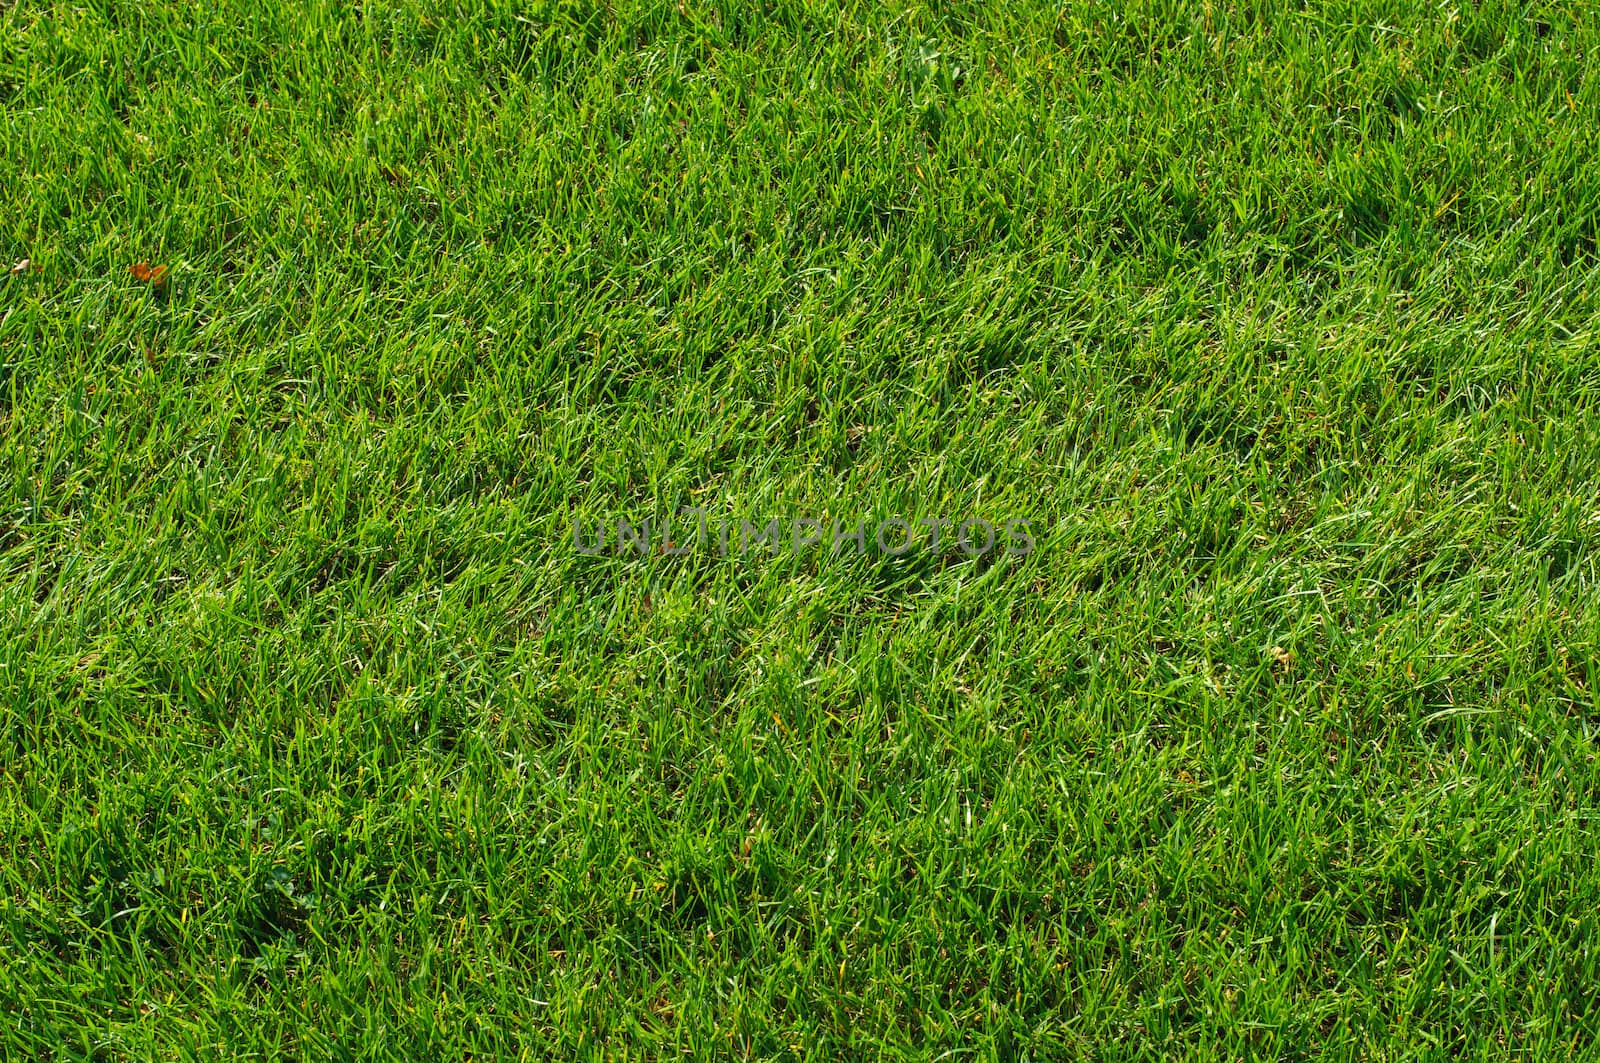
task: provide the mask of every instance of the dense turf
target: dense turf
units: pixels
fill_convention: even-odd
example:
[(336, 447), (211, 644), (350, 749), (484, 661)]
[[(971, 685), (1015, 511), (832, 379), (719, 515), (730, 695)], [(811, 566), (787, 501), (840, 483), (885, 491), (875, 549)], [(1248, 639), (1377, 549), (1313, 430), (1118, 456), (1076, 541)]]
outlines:
[[(0, 4), (0, 256), (0, 354), (0, 1055), (7, 1057), (614, 1058), (1562, 1057), (1596, 1052), (1600, 681), (1600, 13), (1589, 3), (1236, 2), (680, 3), (18, 3)], [(642, 519), (682, 504), (721, 518), (1027, 518), (1038, 540), (1028, 557), (940, 551), (584, 556), (570, 523)]]

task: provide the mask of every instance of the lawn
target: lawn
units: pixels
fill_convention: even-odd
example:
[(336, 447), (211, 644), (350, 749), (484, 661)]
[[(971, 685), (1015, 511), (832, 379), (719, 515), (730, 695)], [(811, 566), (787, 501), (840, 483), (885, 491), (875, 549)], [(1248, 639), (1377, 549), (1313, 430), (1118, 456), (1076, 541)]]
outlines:
[(3, 1), (0, 16), (0, 1059), (1597, 1059), (1600, 1053), (1600, 8), (1582, 1), (1160, 0), (317, 2)]

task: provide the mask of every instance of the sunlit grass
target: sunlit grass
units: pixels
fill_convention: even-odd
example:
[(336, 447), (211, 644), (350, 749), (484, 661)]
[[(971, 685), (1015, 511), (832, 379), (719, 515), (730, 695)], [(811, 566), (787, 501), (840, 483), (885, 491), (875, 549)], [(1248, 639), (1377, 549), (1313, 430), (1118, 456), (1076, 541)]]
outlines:
[[(0, 5), (0, 671), (0, 1055), (14, 1058), (1573, 1058), (1593, 1053), (1596, 1010), (1600, 470), (1600, 13), (1588, 5), (1158, 2), (863, 4), (22, 3)], [(1033, 552), (580, 554), (571, 529), (687, 507), (725, 518), (1029, 520)]]

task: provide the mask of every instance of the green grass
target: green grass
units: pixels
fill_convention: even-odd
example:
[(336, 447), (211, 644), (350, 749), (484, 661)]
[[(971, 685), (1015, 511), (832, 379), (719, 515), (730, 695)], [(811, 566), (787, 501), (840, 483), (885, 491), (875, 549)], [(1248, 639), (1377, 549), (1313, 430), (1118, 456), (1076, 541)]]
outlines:
[[(0, 279), (0, 1055), (6, 1058), (1557, 1059), (1600, 1055), (1600, 879), (1594, 818), (1600, 810), (1600, 10), (1588, 3), (1103, 0), (915, 3), (307, 3), (0, 3), (0, 258), (33, 266)], [(723, 516), (1028, 518), (1039, 539), (1030, 556), (583, 556), (570, 522), (641, 518), (686, 504)], [(129, 274), (138, 261), (171, 266), (161, 288)]]

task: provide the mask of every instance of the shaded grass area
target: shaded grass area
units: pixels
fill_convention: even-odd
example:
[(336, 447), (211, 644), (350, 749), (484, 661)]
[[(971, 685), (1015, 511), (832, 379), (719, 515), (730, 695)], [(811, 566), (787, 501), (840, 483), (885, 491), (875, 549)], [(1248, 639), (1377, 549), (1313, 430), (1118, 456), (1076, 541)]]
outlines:
[[(0, 258), (32, 263), (0, 282), (0, 1043), (15, 1057), (628, 1058), (1565, 1058), (1594, 1052), (1598, 877), (1593, 859), (1600, 631), (1598, 14), (1583, 4), (1241, 3), (908, 4), (219, 4), (19, 3), (0, 8)], [(724, 517), (1028, 519), (1038, 536), (1031, 555), (581, 556), (570, 528), (686, 506)], [(160, 287), (129, 275), (140, 260), (171, 266)]]

